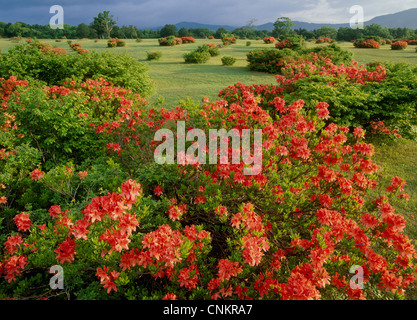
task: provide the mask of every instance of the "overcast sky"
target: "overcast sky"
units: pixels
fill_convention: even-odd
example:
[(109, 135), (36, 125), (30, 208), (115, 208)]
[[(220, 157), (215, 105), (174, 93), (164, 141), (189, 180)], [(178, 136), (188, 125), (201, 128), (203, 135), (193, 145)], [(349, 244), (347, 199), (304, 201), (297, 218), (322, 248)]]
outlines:
[(348, 23), (352, 15), (349, 10), (352, 5), (361, 5), (364, 10), (365, 21), (377, 16), (396, 12), (417, 7), (417, 0), (369, 0), (365, 1), (355, 0), (293, 0), (289, 1), (279, 0), (145, 0), (122, 0), (118, 2), (107, 0), (0, 0), (0, 21), (11, 22), (21, 21), (31, 24), (48, 24), (53, 14), (49, 13), (49, 8), (53, 5), (61, 5), (64, 10), (64, 23), (74, 25), (83, 22), (89, 24), (98, 13), (107, 10), (111, 12), (117, 20), (119, 25), (134, 25), (140, 28), (148, 28), (178, 23), (183, 21), (222, 25), (243, 26), (251, 19), (255, 19), (257, 25), (275, 21), (278, 17), (285, 16), (298, 21), (322, 23)]

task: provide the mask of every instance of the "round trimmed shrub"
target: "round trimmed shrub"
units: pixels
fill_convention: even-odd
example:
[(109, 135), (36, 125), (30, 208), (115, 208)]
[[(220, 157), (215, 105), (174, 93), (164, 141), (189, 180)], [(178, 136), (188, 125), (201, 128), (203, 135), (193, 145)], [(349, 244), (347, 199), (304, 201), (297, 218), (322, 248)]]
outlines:
[(185, 61), (185, 63), (189, 63), (202, 64), (206, 62), (210, 59), (211, 56), (209, 52), (207, 51), (202, 51), (200, 52), (195, 50), (189, 53), (185, 53), (183, 56)]
[(231, 56), (223, 56), (221, 59), (223, 65), (226, 66), (230, 66), (232, 65), (236, 62), (236, 58)]
[(216, 44), (209, 43), (211, 44), (206, 44), (198, 47), (198, 48), (194, 51), (201, 52), (205, 51), (209, 53), (211, 57), (218, 56), (220, 53), (220, 51)]
[(357, 48), (376, 48), (376, 49), (380, 48), (380, 44), (377, 40), (373, 39), (363, 39), (365, 40), (359, 39), (361, 40), (357, 40), (352, 44)]
[(159, 60), (161, 57), (162, 56), (162, 52), (158, 51), (153, 51), (151, 52), (146, 52), (147, 56), (147, 60)]
[(391, 49), (394, 50), (403, 50), (407, 48), (408, 47), (408, 43), (405, 41), (397, 41), (391, 44)]

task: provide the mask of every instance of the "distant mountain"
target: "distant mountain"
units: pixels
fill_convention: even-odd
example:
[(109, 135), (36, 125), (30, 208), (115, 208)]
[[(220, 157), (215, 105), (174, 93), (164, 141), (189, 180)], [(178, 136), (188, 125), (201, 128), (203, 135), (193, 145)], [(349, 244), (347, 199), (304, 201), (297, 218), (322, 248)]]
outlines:
[[(220, 28), (224, 28), (227, 30), (231, 31), (239, 27), (238, 26), (222, 25), (217, 25), (205, 24), (193, 22), (181, 22), (174, 25), (178, 28), (178, 30), (184, 27), (187, 29), (194, 28), (194, 29), (201, 28), (206, 28), (210, 30), (214, 30), (215, 31)], [(162, 29), (163, 26), (158, 26), (160, 27), (155, 27), (151, 29), (153, 30), (158, 30)]]
[[(366, 25), (370, 25), (374, 23), (381, 25), (382, 27), (397, 28), (404, 28), (417, 29), (417, 8), (413, 8), (415, 9), (410, 9), (396, 13), (378, 16), (363, 23)], [(341, 27), (349, 27), (349, 23), (339, 24), (314, 23), (310, 23), (297, 21), (293, 21), (294, 24), (293, 29), (298, 29), (302, 28), (311, 31), (326, 26), (333, 27), (337, 29)], [(274, 27), (272, 23), (267, 23), (262, 25), (257, 26), (257, 30), (265, 30), (272, 31)]]
[[(305, 29), (310, 31), (313, 30), (318, 29), (324, 26), (328, 26), (333, 27), (337, 29), (341, 27), (349, 27), (349, 23), (341, 24), (312, 23), (296, 21), (291, 21), (295, 24), (290, 28), (295, 29)], [(271, 31), (275, 28), (274, 27), (272, 22), (257, 26), (257, 30), (266, 30)]]
[(376, 17), (370, 20), (365, 23), (367, 25), (374, 23), (381, 25), (383, 27), (400, 28), (404, 28), (417, 29), (417, 8), (407, 10), (403, 11), (397, 13), (384, 15)]
[[(364, 22), (365, 25), (369, 25), (375, 23), (384, 27), (399, 28), (406, 28), (417, 29), (417, 8), (414, 8), (403, 11), (397, 13), (378, 16), (368, 21)], [(207, 28), (215, 31), (222, 27), (230, 31), (231, 31), (239, 27), (237, 26), (204, 24), (193, 22), (181, 22), (176, 24), (178, 30), (183, 27), (188, 28)], [(318, 23), (312, 23), (296, 21), (293, 21), (294, 24), (293, 29), (298, 29), (302, 28), (308, 30), (313, 30), (318, 29), (324, 26), (329, 26), (337, 29), (341, 27), (349, 27), (349, 23), (340, 24)], [(274, 27), (272, 22), (256, 26), (256, 30), (265, 30), (272, 31)], [(160, 30), (162, 26), (153, 28), (151, 30)]]
[(192, 22), (179, 22), (181, 23), (177, 23), (176, 26), (178, 30), (183, 27), (188, 28), (186, 29), (193, 28), (207, 28), (210, 30), (216, 30), (220, 28), (225, 28), (225, 29), (230, 31), (235, 29), (239, 27), (237, 26), (221, 25), (217, 25), (203, 24)]

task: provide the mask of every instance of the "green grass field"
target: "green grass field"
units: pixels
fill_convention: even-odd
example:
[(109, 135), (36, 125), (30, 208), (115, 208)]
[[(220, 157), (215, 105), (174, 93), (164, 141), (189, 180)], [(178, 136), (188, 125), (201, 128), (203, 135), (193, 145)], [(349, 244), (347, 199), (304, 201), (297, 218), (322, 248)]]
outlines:
[[(163, 47), (159, 46), (157, 39), (146, 39), (139, 43), (132, 40), (126, 40), (126, 47), (114, 48), (107, 48), (107, 40), (101, 40), (97, 42), (93, 40), (73, 40), (73, 42), (80, 42), (83, 48), (99, 51), (108, 50), (115, 52), (125, 52), (149, 65), (149, 74), (156, 84), (156, 93), (149, 99), (151, 104), (161, 98), (165, 98), (165, 107), (170, 108), (176, 107), (179, 100), (183, 100), (188, 97), (197, 102), (204, 97), (215, 100), (219, 91), (228, 86), (240, 82), (248, 84), (275, 84), (275, 75), (249, 71), (246, 60), (246, 54), (252, 49), (274, 47), (270, 44), (264, 44), (262, 40), (251, 40), (252, 45), (248, 47), (245, 40), (239, 40), (236, 44), (220, 49), (220, 56), (211, 58), (205, 65), (184, 64), (183, 54), (194, 49), (198, 46), (207, 43), (221, 44), (220, 40), (207, 40), (197, 39), (194, 44), (184, 44), (172, 47)], [(409, 202), (401, 202), (396, 205), (397, 212), (403, 214), (408, 221), (407, 233), (412, 239), (417, 239), (417, 142), (402, 139), (397, 143), (385, 143), (380, 140), (372, 141), (376, 146), (375, 160), (381, 167), (389, 182), (392, 176), (399, 175), (407, 180), (406, 192), (412, 197)], [(348, 42), (342, 42), (338, 44), (343, 48), (353, 52), (353, 58), (361, 64), (365, 64), (374, 61), (406, 62), (417, 65), (417, 59), (416, 46), (409, 46), (405, 51), (397, 51), (391, 50), (389, 45), (383, 46), (379, 49), (358, 49)], [(158, 61), (146, 62), (146, 52), (155, 50), (162, 51), (162, 58)], [(234, 66), (228, 67), (222, 66), (221, 59), (223, 55), (230, 55), (236, 57), (237, 61)], [(0, 48), (2, 53), (7, 53), (8, 48), (16, 44), (6, 39), (0, 39)], [(66, 41), (42, 40), (71, 51)], [(409, 297), (417, 298), (417, 289), (410, 291)], [(306, 46), (311, 47), (317, 44), (307, 42)]]
[[(150, 76), (155, 81), (157, 90), (154, 96), (149, 99), (151, 103), (156, 101), (161, 97), (165, 98), (166, 107), (174, 107), (180, 99), (190, 98), (198, 102), (204, 96), (214, 100), (221, 89), (238, 82), (249, 83), (275, 84), (275, 77), (270, 74), (249, 71), (247, 67), (246, 56), (249, 50), (260, 48), (274, 47), (270, 44), (266, 44), (261, 40), (250, 40), (252, 45), (248, 47), (245, 40), (239, 40), (236, 44), (221, 49), (221, 56), (213, 57), (206, 63), (201, 65), (184, 64), (183, 54), (194, 49), (198, 46), (207, 43), (221, 44), (221, 40), (215, 39), (211, 40), (197, 39), (194, 44), (184, 44), (172, 47), (161, 47), (156, 39), (145, 39), (139, 43), (132, 40), (126, 40), (126, 47), (112, 48), (107, 48), (107, 40), (101, 40), (95, 41), (90, 39), (72, 40), (81, 43), (82, 47), (91, 50), (101, 51), (108, 50), (114, 52), (126, 52), (141, 61), (148, 63)], [(362, 49), (354, 48), (350, 42), (339, 42), (340, 46), (353, 52), (353, 58), (361, 64), (365, 64), (374, 61), (408, 62), (417, 65), (417, 54), (414, 46), (409, 46), (405, 51), (397, 51), (391, 50), (389, 45), (383, 46), (379, 49)], [(147, 62), (146, 57), (146, 52), (155, 50), (162, 51), (162, 58), (158, 61)], [(230, 55), (237, 58), (235, 65), (230, 67), (222, 66), (221, 59), (225, 55)], [(17, 44), (7, 39), (0, 39), (0, 48), (2, 53), (7, 53), (8, 48)], [(41, 40), (71, 51), (65, 39), (60, 42), (52, 40)], [(317, 46), (315, 43), (306, 42), (307, 47)]]
[[(182, 99), (189, 98), (198, 101), (205, 96), (211, 100), (215, 99), (220, 90), (237, 82), (242, 82), (248, 84), (275, 84), (275, 75), (250, 71), (247, 67), (246, 54), (252, 49), (274, 47), (270, 44), (266, 44), (261, 40), (251, 40), (251, 46), (246, 46), (246, 40), (239, 40), (236, 44), (220, 49), (220, 56), (213, 57), (206, 63), (201, 65), (189, 64), (184, 63), (183, 54), (190, 51), (203, 44), (210, 43), (221, 44), (221, 40), (215, 39), (211, 40), (197, 39), (195, 43), (169, 47), (159, 46), (158, 39), (145, 39), (139, 43), (134, 40), (126, 40), (126, 47), (107, 48), (107, 40), (97, 40), (84, 39), (72, 41), (81, 43), (82, 47), (91, 50), (101, 51), (108, 50), (114, 52), (126, 52), (141, 61), (148, 63), (150, 76), (155, 81), (157, 90), (154, 96), (149, 99), (151, 103), (156, 101), (162, 96), (165, 100), (166, 106), (173, 107)], [(350, 42), (339, 42), (340, 46), (353, 52), (353, 58), (361, 64), (365, 64), (374, 61), (408, 62), (417, 65), (417, 54), (414, 46), (409, 46), (405, 51), (397, 51), (391, 50), (389, 45), (383, 46), (379, 49), (362, 49), (354, 48)], [(147, 62), (146, 57), (146, 51), (162, 51), (162, 58), (158, 61)], [(235, 65), (228, 67), (222, 66), (221, 59), (225, 55), (230, 55), (237, 58)], [(7, 53), (8, 48), (17, 44), (7, 39), (0, 39), (0, 48), (2, 53)], [(71, 51), (65, 39), (60, 42), (52, 40), (41, 40)], [(315, 43), (306, 42), (307, 47), (317, 46)]]

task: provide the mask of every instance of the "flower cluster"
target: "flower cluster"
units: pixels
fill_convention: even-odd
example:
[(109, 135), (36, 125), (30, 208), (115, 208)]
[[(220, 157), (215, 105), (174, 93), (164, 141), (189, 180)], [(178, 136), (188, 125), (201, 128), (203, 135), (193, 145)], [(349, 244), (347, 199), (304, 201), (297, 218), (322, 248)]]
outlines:
[(317, 38), (315, 42), (318, 43), (333, 43), (335, 40), (331, 38), (327, 37), (319, 37), (321, 38)]
[[(174, 36), (169, 36), (167, 37), (158, 39), (159, 45), (162, 46), (170, 46), (179, 45), (184, 42), (183, 41), (182, 38), (177, 38)], [(191, 42), (191, 40), (186, 37), (186, 43)]]
[(236, 43), (237, 39), (233, 36), (225, 36), (221, 39), (222, 41), (224, 46), (228, 46), (228, 45)]
[(368, 39), (364, 40), (357, 40), (352, 44), (357, 48), (376, 48), (376, 49), (380, 48), (380, 44), (377, 40), (371, 39)]
[(294, 47), (293, 46), (292, 42), (291, 41), (286, 39), (287, 40), (278, 41), (275, 43), (275, 47), (279, 49), (290, 48)]
[(124, 47), (126, 45), (125, 41), (117, 38), (112, 38), (114, 39), (109, 39), (107, 43), (107, 47)]
[(32, 41), (28, 42), (28, 48), (37, 48), (41, 50), (41, 52), (46, 53), (50, 53), (59, 55), (63, 55), (67, 54), (67, 51), (64, 49), (56, 47), (44, 42), (36, 41)]
[(396, 41), (391, 44), (391, 49), (394, 50), (403, 50), (407, 48), (408, 47), (408, 43), (405, 41)]
[(382, 82), (386, 77), (386, 71), (384, 65), (377, 66), (374, 71), (368, 71), (363, 65), (359, 65), (355, 62), (348, 66), (340, 65), (335, 65), (330, 59), (326, 59), (323, 66), (318, 65), (312, 61), (308, 61), (299, 63), (287, 64), (282, 70), (283, 75), (278, 75), (276, 76), (278, 83), (284, 87), (295, 83), (300, 79), (314, 75), (323, 75), (331, 77), (337, 77), (343, 74), (349, 82), (363, 84), (367, 82)]
[(408, 45), (417, 45), (417, 39), (410, 39), (406, 38), (408, 39), (401, 39), (401, 41), (407, 42)]
[(194, 43), (195, 41), (194, 37), (188, 36), (185, 36), (181, 37), (182, 44), (183, 43), (185, 44), (190, 43)]
[(89, 50), (87, 49), (83, 49), (80, 43), (76, 42), (78, 43), (71, 43), (69, 44), (72, 50), (80, 54), (85, 53), (89, 53)]
[(272, 37), (264, 37), (263, 41), (264, 41), (265, 44), (270, 44), (275, 43), (276, 39), (275, 38), (271, 36)]
[[(206, 100), (198, 108), (188, 101), (172, 109), (146, 107), (146, 101), (126, 90), (113, 87), (102, 79), (69, 86), (68, 91), (47, 87), (44, 93), (59, 101), (73, 92), (87, 94), (85, 104), (93, 110), (99, 110), (103, 105), (114, 112), (113, 118), (107, 118), (98, 111), (95, 122), (86, 124), (101, 140), (103, 150), (126, 166), (131, 177), (110, 191), (93, 196), (85, 204), (57, 203), (44, 210), (21, 212), (14, 218), (15, 229), (5, 242), (0, 261), (0, 273), (8, 283), (19, 281), (24, 285), (26, 278), (55, 262), (69, 268), (68, 278), (76, 295), (89, 294), (94, 297), (109, 294), (111, 298), (210, 299), (373, 299), (399, 297), (415, 281), (417, 256), (414, 246), (405, 233), (406, 219), (395, 212), (394, 202), (407, 199), (407, 183), (400, 177), (393, 177), (389, 185), (378, 188), (378, 167), (372, 158), (375, 148), (364, 140), (366, 131), (360, 127), (352, 128), (332, 123), (327, 102), (307, 103), (300, 99), (288, 104), (281, 96), (283, 84), (274, 88), (264, 85), (249, 86), (238, 84), (222, 92), (223, 100), (211, 102)], [(155, 165), (154, 152), (161, 142), (153, 140), (156, 130), (173, 125), (178, 121), (185, 121), (187, 129), (192, 128), (237, 130), (242, 137), (244, 129), (262, 129), (262, 170), (256, 175), (244, 175), (247, 165), (242, 157), (235, 163), (230, 162), (234, 149), (228, 146), (228, 156), (219, 155), (217, 164), (194, 163)], [(354, 64), (350, 66), (336, 65), (329, 61), (314, 64), (299, 61), (284, 69), (285, 79), (277, 79), (290, 85), (308, 73), (336, 78), (341, 75), (356, 86), (382, 80), (384, 76), (383, 66), (372, 72)], [(364, 272), (364, 289), (353, 289), (349, 284), (351, 266), (360, 266)], [(45, 167), (28, 172), (29, 184), (43, 183), (48, 176)], [(63, 169), (63, 176), (74, 176), (78, 179), (88, 179), (90, 175), (69, 166)], [(76, 121), (85, 121), (85, 115), (74, 114)], [(252, 147), (248, 156), (255, 157)]]

